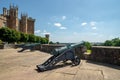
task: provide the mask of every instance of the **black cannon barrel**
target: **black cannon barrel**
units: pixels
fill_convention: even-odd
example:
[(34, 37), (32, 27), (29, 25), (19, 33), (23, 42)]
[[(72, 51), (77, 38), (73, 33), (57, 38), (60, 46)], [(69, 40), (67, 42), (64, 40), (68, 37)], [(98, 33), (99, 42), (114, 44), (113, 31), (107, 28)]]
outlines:
[(72, 44), (70, 46), (70, 44), (63, 47), (54, 49), (50, 54), (54, 55), (58, 55), (66, 51), (67, 50), (74, 49), (83, 45), (83, 42), (78, 43)]

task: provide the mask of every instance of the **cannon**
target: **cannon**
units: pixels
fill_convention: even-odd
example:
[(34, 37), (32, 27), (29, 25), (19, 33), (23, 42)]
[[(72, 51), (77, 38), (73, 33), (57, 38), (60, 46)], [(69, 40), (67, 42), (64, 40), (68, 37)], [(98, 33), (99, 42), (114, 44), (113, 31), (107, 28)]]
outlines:
[(81, 60), (80, 59), (80, 58), (76, 53), (75, 49), (80, 47), (84, 48), (84, 50), (80, 52), (85, 52), (86, 50), (87, 49), (83, 46), (83, 42), (80, 43), (72, 44), (70, 46), (70, 44), (63, 47), (57, 48), (53, 50), (50, 54), (52, 55), (49, 59), (42, 64), (38, 65), (36, 65), (37, 69), (40, 71), (45, 71), (51, 69), (52, 69), (52, 67), (56, 64), (61, 61), (65, 62), (69, 60), (73, 63), (71, 64), (76, 66), (79, 65)]
[(23, 52), (25, 50), (30, 49), (30, 51), (36, 50), (35, 49), (35, 47), (40, 45), (40, 43), (34, 43), (30, 44), (25, 44), (18, 46), (22, 48), (22, 49), (17, 52)]
[(17, 44), (16, 43), (15, 48), (21, 48), (26, 45), (24, 44)]

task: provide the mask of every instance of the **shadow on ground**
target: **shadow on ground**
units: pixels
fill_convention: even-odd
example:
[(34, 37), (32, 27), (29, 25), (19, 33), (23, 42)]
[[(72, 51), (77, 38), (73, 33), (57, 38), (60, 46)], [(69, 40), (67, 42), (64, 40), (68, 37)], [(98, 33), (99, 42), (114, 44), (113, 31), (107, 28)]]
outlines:
[[(73, 67), (75, 66), (71, 64), (73, 63), (62, 63), (64, 64), (59, 64), (55, 65), (51, 68), (47, 70), (44, 71), (56, 70), (55, 69), (67, 67), (68, 66)], [(43, 71), (38, 70), (36, 66), (36, 69), (35, 69), (38, 73)]]
[(115, 65), (106, 63), (97, 62), (95, 61), (87, 60), (86, 63), (89, 63), (99, 65), (108, 67), (120, 70), (120, 66)]

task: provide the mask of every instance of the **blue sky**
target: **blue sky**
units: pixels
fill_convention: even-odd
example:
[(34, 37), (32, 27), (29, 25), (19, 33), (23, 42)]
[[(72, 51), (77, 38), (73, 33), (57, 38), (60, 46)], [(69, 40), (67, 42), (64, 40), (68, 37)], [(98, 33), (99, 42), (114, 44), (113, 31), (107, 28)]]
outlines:
[(79, 42), (83, 40), (85, 41), (96, 42), (102, 42), (106, 40), (115, 38), (120, 36), (120, 0), (0, 0), (0, 13), (2, 13), (2, 8), (4, 7), (9, 8), (10, 3), (11, 4), (18, 5), (19, 9), (19, 19), (21, 13), (25, 13), (29, 14), (27, 15), (36, 19), (35, 26), (35, 35), (44, 36), (45, 33), (50, 34), (50, 40), (54, 42), (58, 42), (56, 41), (63, 42)]

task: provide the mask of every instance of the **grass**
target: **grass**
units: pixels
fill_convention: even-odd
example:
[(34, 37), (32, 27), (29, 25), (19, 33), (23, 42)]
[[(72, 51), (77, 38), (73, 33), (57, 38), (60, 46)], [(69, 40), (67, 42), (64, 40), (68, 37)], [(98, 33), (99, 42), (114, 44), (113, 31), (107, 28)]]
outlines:
[(92, 51), (91, 50), (87, 50), (87, 53), (90, 54), (91, 54)]

